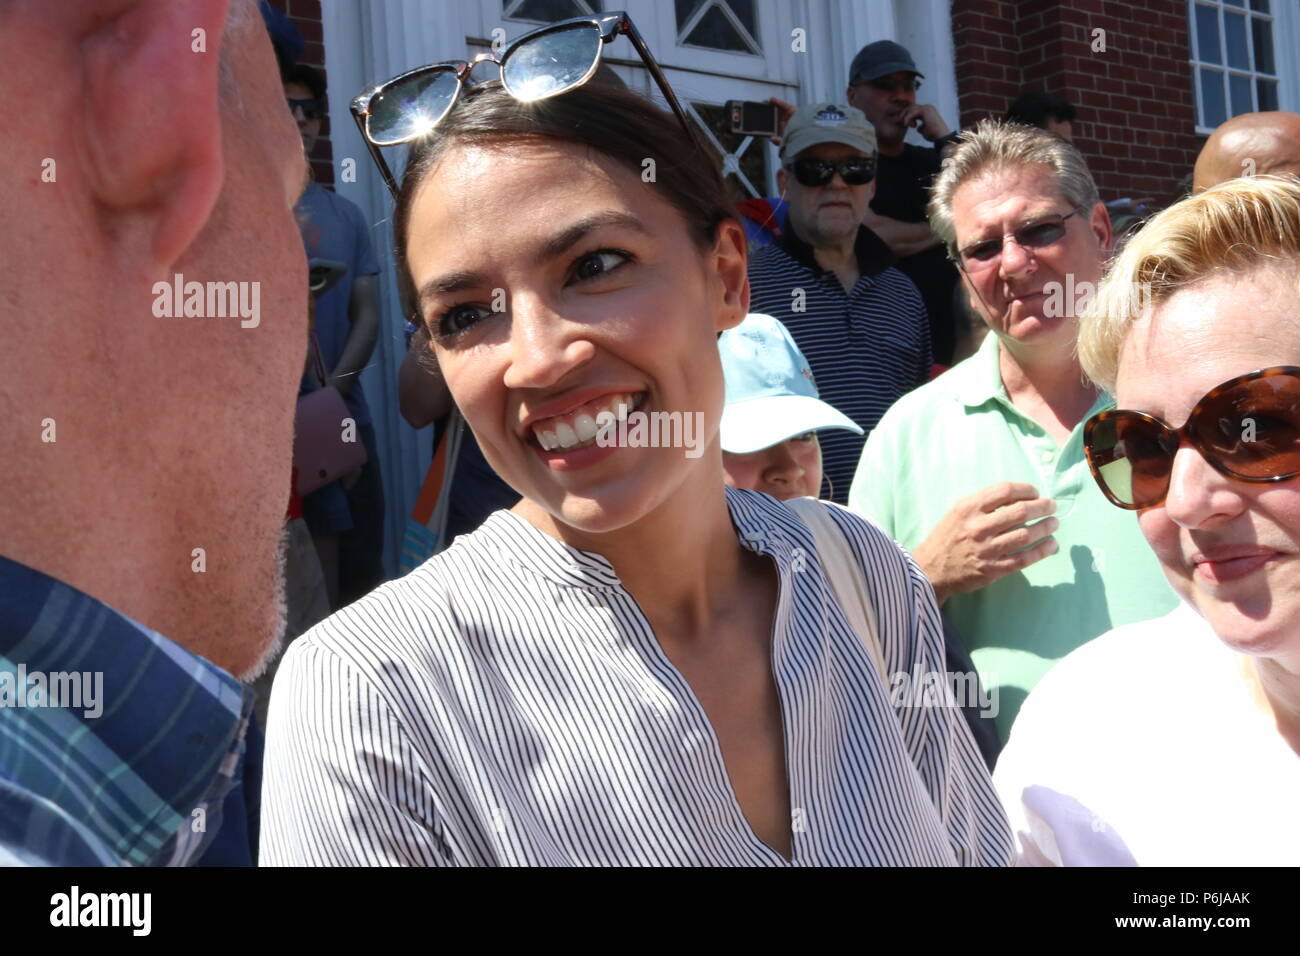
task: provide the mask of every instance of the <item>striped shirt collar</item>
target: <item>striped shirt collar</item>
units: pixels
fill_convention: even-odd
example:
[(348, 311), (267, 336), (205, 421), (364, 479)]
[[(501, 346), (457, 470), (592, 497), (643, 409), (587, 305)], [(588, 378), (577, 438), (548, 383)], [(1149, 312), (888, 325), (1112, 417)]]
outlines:
[[(864, 276), (877, 276), (896, 263), (897, 259), (883, 240), (865, 226), (859, 226), (854, 249), (860, 273)], [(783, 233), (776, 241), (776, 245), (794, 259), (818, 275), (831, 273), (816, 261), (813, 247), (798, 236), (792, 221), (788, 221)]]
[[(0, 781), (4, 781), (7, 807), (26, 800), (28, 813), (0, 824), (0, 850), (30, 860), (82, 859), (89, 852), (130, 865), (180, 865), (198, 858), (219, 828), (221, 803), (237, 772), (253, 696), (225, 671), (81, 591), (15, 561), (0, 556)], [(71, 706), (36, 706), (31, 691), (42, 680), (52, 688), (61, 679), (65, 695), (75, 682), (86, 695)]]
[[(575, 548), (545, 533), (512, 511), (504, 510), (492, 514), (476, 533), (481, 545), (490, 543), (502, 563), (509, 563), (530, 574), (539, 574), (561, 586), (609, 591), (621, 588), (621, 583), (610, 561), (601, 555)], [(731, 518), (740, 542), (751, 550), (787, 559), (793, 546), (788, 535), (773, 521), (764, 521), (761, 515), (784, 517), (786, 509), (771, 499), (777, 510), (755, 508), (751, 500), (756, 496), (751, 493), (749, 507), (737, 507), (743, 494), (727, 486), (725, 491)], [(798, 521), (790, 512), (788, 520), (793, 523)]]

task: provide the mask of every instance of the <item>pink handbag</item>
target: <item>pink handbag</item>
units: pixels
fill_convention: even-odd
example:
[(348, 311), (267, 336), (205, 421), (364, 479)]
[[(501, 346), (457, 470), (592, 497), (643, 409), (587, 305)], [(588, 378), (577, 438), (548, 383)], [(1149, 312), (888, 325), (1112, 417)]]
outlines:
[[(360, 441), (354, 419), (350, 430), (352, 441), (344, 441), (345, 420), (354, 418), (339, 391), (330, 385), (324, 386), (298, 398), (294, 435), (293, 464), (296, 471), (296, 489), (299, 495), (308, 495), (362, 467), (369, 460), (364, 444)], [(316, 373), (323, 384), (327, 378), (317, 339), (313, 330), (309, 347), (312, 353)]]

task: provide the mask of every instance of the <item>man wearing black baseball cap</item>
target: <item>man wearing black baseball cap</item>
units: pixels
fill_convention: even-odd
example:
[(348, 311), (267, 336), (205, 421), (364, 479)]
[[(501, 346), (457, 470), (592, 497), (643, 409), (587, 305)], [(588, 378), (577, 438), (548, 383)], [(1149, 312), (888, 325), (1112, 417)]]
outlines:
[[(916, 94), (923, 78), (907, 48), (891, 40), (880, 40), (863, 47), (851, 62), (847, 97), (850, 104), (863, 112), (875, 129), (878, 149), (877, 189), (863, 223), (881, 237), (899, 259), (897, 267), (911, 278), (921, 292), (930, 320), (935, 361), (952, 365), (957, 336), (952, 301), (958, 275), (944, 253), (940, 240), (931, 230), (926, 217), (929, 183), (941, 165), (943, 149), (956, 138), (932, 104), (917, 105)], [(933, 147), (921, 147), (903, 142), (908, 130), (915, 127)]]

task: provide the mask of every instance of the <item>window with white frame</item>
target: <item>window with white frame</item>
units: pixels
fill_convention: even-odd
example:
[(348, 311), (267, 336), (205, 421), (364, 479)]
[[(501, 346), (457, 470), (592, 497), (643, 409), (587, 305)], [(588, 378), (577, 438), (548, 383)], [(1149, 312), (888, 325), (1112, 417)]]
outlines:
[(1207, 132), (1232, 117), (1243, 113), (1278, 109), (1278, 66), (1275, 60), (1275, 24), (1271, 0), (1189, 0), (1189, 28), (1192, 70), (1194, 78), (1198, 131)]
[(763, 52), (758, 42), (757, 14), (755, 0), (675, 0), (677, 31), (677, 44), (682, 45), (758, 55)]
[(581, 16), (592, 15), (603, 12), (603, 0), (503, 0), (503, 15), (506, 19), (542, 23), (549, 23)]

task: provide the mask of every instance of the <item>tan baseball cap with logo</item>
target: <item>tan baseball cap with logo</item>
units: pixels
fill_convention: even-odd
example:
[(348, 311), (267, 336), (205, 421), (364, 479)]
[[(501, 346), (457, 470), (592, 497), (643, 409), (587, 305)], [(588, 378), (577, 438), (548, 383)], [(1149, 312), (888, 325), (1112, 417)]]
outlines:
[(792, 160), (809, 147), (823, 143), (840, 143), (855, 148), (868, 155), (876, 153), (876, 136), (873, 128), (862, 111), (845, 104), (824, 102), (799, 107), (785, 128), (780, 155), (783, 160)]

